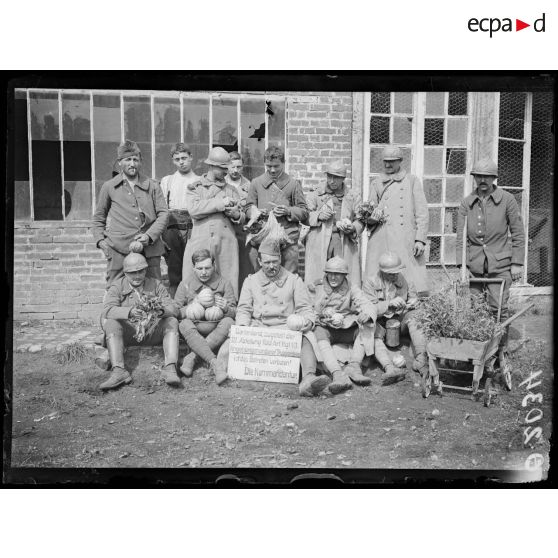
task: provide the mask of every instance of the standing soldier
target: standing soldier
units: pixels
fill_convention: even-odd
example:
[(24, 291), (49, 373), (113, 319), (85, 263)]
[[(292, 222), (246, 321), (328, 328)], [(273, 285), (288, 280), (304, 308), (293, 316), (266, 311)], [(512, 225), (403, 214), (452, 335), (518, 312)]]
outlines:
[[(298, 273), (298, 251), (299, 223), (305, 221), (308, 216), (307, 206), (301, 184), (284, 172), (285, 156), (282, 148), (274, 146), (266, 149), (264, 155), (264, 163), (266, 172), (253, 180), (250, 185), (247, 198), (247, 216), (251, 219), (257, 210), (265, 209), (273, 212), (279, 223), (285, 230), (290, 240), (290, 244), (282, 248), (281, 253), (282, 265), (288, 272)], [(250, 252), (250, 260), (255, 271), (259, 270), (258, 251), (257, 247), (251, 247)]]
[(161, 280), (160, 259), (164, 252), (164, 247), (161, 236), (166, 227), (168, 219), (168, 210), (159, 184), (154, 180), (140, 175), (142, 157), (137, 143), (127, 140), (118, 147), (117, 156), (121, 173), (103, 184), (99, 194), (97, 205), (92, 221), (93, 234), (97, 247), (101, 249), (107, 258), (107, 288), (116, 280), (123, 276), (123, 259), (131, 251), (130, 244), (136, 240), (147, 261), (147, 276)]
[(182, 278), (182, 269), (184, 252), (192, 227), (192, 221), (186, 207), (186, 200), (187, 186), (200, 179), (192, 170), (192, 155), (190, 147), (183, 143), (177, 143), (171, 150), (172, 161), (177, 170), (174, 174), (165, 176), (161, 181), (161, 188), (169, 210), (169, 218), (167, 228), (162, 237), (167, 246), (168, 252), (165, 257), (167, 265), (171, 296), (173, 296)]
[[(485, 278), (501, 278), (505, 279), (501, 315), (502, 322), (508, 317), (508, 302), (511, 283), (520, 279), (522, 275), (525, 252), (525, 234), (517, 202), (512, 194), (497, 187), (495, 183), (498, 176), (497, 165), (488, 157), (475, 164), (472, 171), (476, 187), (474, 191), (462, 201), (458, 211), (456, 251), (458, 266), (463, 262), (463, 250), (466, 250), (465, 264), (473, 276)], [(488, 292), (488, 300), (493, 314), (497, 316), (500, 284), (490, 283), (486, 285)], [(508, 336), (507, 329), (500, 343), (498, 356), (500, 368), (510, 373), (511, 369), (506, 357)], [(470, 283), (470, 291), (482, 291), (482, 285)], [(466, 235), (466, 247), (462, 245)]]
[(193, 221), (193, 227), (191, 236), (186, 247), (183, 262), (183, 281), (190, 282), (194, 275), (191, 260), (193, 253), (200, 249), (209, 249), (211, 254), (214, 258), (217, 272), (228, 279), (233, 287), (236, 298), (238, 294), (238, 275), (239, 269), (238, 246), (233, 224), (242, 224), (244, 215), (239, 206), (240, 197), (235, 187), (228, 185), (224, 180), (230, 161), (229, 155), (222, 147), (215, 147), (210, 150), (205, 162), (209, 167), (207, 174), (203, 175), (198, 181), (188, 186), (186, 206)]
[[(242, 173), (243, 167), (242, 156), (235, 151), (230, 153), (230, 163), (225, 180), (228, 184), (236, 188), (241, 199), (240, 205), (245, 212), (247, 195), (250, 182)], [(249, 254), (250, 247), (246, 245), (246, 241), (247, 233), (243, 229), (241, 225), (237, 225), (235, 230), (239, 248), (239, 266), (238, 289), (239, 293), (246, 277), (254, 271), (251, 264)]]
[[(414, 284), (419, 293), (426, 294), (429, 290), (424, 253), (428, 228), (428, 211), (425, 196), (420, 180), (401, 168), (402, 156), (400, 148), (388, 145), (383, 151), (382, 156), (385, 172), (380, 174), (371, 184), (369, 192), (369, 201), (377, 206), (367, 224), (373, 228), (368, 240), (365, 273), (366, 277), (372, 277), (377, 273), (380, 256), (387, 251), (395, 252), (400, 258), (405, 270), (405, 278)], [(380, 220), (380, 214), (383, 210), (384, 218)]]
[(346, 190), (344, 182), (346, 175), (346, 168), (342, 161), (336, 161), (328, 166), (326, 172), (326, 183), (307, 196), (310, 229), (306, 242), (305, 265), (305, 282), (309, 285), (323, 277), (323, 271), (326, 261), (336, 256), (346, 261), (348, 265), (349, 281), (351, 285), (360, 286), (361, 282), (361, 272), (358, 245), (359, 237), (363, 229), (362, 223), (356, 219), (355, 211), (360, 201), (360, 195), (356, 192)]

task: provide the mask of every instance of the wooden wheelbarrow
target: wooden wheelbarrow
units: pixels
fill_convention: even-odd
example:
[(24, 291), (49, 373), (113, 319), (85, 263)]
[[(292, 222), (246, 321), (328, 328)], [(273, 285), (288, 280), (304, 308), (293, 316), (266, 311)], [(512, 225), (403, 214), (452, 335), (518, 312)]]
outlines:
[[(491, 390), (492, 380), (495, 373), (494, 364), (500, 341), (504, 333), (505, 328), (535, 304), (530, 304), (502, 323), (497, 333), (486, 341), (479, 341), (444, 337), (432, 339), (427, 343), (427, 352), (429, 359), (428, 372), (421, 377), (421, 388), (423, 397), (428, 397), (432, 392), (442, 396), (442, 387), (471, 392), (474, 398), (478, 399), (480, 393), (484, 392), (484, 405), (489, 407), (492, 395)], [(440, 381), (440, 371), (474, 374), (471, 387), (467, 387), (444, 384)], [(448, 361), (457, 361), (471, 363), (473, 367), (472, 371), (456, 369), (441, 366), (440, 359)], [(511, 373), (503, 366), (502, 371), (506, 387), (511, 391)], [(483, 391), (478, 388), (486, 368), (487, 374)]]

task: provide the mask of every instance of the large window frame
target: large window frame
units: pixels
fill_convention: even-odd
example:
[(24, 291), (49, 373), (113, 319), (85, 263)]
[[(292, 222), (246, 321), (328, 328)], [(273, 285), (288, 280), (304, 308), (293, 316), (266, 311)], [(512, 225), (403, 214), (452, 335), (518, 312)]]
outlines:
[[(210, 149), (214, 144), (213, 117), (214, 101), (227, 100), (236, 102), (236, 117), (237, 145), (240, 150), (244, 130), (241, 125), (241, 100), (263, 99), (264, 110), (262, 117), (265, 123), (265, 135), (263, 149), (267, 148), (269, 144), (270, 116), (266, 108), (278, 103), (283, 103), (283, 127), (279, 126), (279, 133), (283, 132), (282, 147), (286, 149), (287, 127), (286, 95), (269, 94), (265, 92), (201, 92), (158, 90), (95, 90), (91, 89), (19, 88), (17, 92), (25, 95), (27, 106), (27, 126), (29, 178), (29, 200), (30, 206), (29, 217), (16, 219), (20, 222), (35, 222), (33, 170), (33, 156), (31, 126), (31, 95), (36, 94), (57, 94), (59, 140), (61, 148), (61, 180), (62, 214), (60, 219), (40, 219), (36, 222), (76, 223), (78, 219), (68, 219), (65, 212), (64, 169), (64, 160), (63, 145), (64, 140), (63, 119), (63, 95), (83, 95), (89, 97), (90, 139), (91, 151), (91, 214), (94, 212), (97, 202), (95, 156), (94, 95), (120, 96), (120, 142), (134, 137), (126, 138), (125, 113), (125, 97), (144, 97), (149, 98), (151, 133), (150, 143), (151, 147), (150, 161), (151, 175), (158, 172), (156, 168), (157, 147), (155, 123), (155, 100), (170, 99), (178, 100), (180, 108), (180, 138), (176, 140), (184, 142), (185, 129), (184, 114), (184, 102), (189, 99), (202, 99), (208, 101), (209, 136), (208, 143)], [(274, 140), (273, 144), (282, 143)], [(278, 129), (275, 125), (275, 135)], [(163, 176), (154, 176), (159, 179)]]

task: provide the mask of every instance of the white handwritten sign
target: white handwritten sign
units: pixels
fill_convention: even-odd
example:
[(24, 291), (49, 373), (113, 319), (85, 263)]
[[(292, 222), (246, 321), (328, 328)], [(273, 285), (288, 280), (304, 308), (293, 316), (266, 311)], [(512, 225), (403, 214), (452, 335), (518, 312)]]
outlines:
[(234, 379), (298, 384), (302, 333), (298, 331), (261, 327), (231, 326), (230, 337), (228, 375)]

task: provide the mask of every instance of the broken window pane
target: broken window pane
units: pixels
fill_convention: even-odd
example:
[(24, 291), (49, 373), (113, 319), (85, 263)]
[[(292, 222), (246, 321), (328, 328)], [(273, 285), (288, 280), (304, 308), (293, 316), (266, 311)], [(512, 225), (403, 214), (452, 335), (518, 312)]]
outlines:
[(275, 99), (271, 101), (266, 101), (266, 106), (268, 122), (268, 128), (267, 132), (268, 136), (268, 144), (285, 148), (285, 128), (286, 118), (285, 103), (284, 99), (280, 100)]
[(436, 263), (440, 261), (440, 257), (441, 237), (437, 236), (429, 236), (428, 239), (429, 244), (428, 261), (430, 263)]
[(240, 115), (241, 135), (241, 154), (243, 161), (243, 175), (250, 180), (263, 173), (264, 170), (263, 159), (265, 148), (265, 114), (266, 106), (265, 101), (262, 97), (261, 99), (241, 99), (240, 103), (241, 117)]
[(212, 98), (212, 147), (220, 146), (229, 152), (234, 151), (238, 151), (238, 133), (237, 110), (237, 99), (232, 99)]
[(29, 178), (29, 156), (28, 133), (27, 104), (27, 99), (25, 91), (16, 91), (14, 97), (14, 128), (13, 132), (14, 148), (14, 220), (29, 220), (31, 216), (30, 187)]

